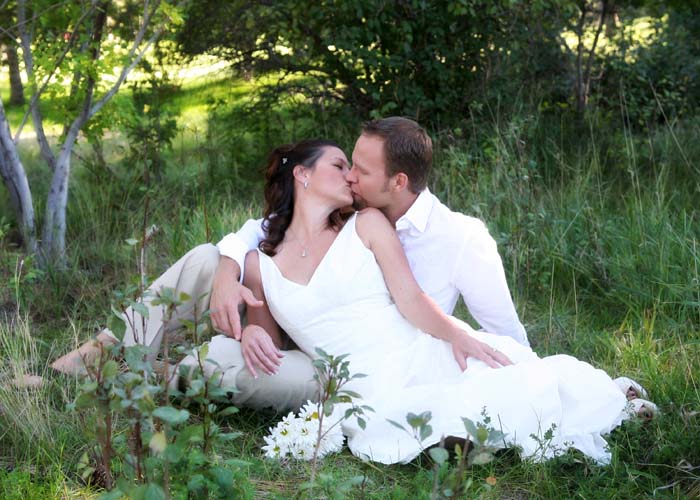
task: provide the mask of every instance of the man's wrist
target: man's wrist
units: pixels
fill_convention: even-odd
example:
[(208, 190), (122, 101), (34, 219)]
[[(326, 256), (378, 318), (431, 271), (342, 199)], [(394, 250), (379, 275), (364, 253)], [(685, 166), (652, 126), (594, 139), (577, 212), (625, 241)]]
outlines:
[(233, 276), (234, 280), (240, 283), (241, 279), (241, 268), (239, 264), (233, 259), (229, 257), (221, 255), (219, 261), (218, 268), (224, 276), (230, 277)]

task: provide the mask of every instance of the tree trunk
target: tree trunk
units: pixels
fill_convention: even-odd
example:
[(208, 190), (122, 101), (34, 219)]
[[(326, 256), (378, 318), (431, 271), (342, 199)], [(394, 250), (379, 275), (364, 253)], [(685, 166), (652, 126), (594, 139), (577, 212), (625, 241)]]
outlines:
[(588, 50), (584, 68), (584, 49), (583, 39), (585, 27), (585, 18), (588, 12), (587, 6), (585, 1), (580, 5), (581, 15), (577, 28), (578, 44), (576, 68), (576, 107), (579, 118), (582, 118), (587, 106), (590, 92), (591, 80), (591, 72), (597, 46), (600, 36), (605, 25), (605, 22), (610, 9), (611, 3), (607, 0), (602, 0), (599, 21), (591, 48)]
[(41, 252), (40, 256), (44, 265), (51, 265), (62, 267), (65, 263), (66, 212), (72, 151), (80, 129), (84, 123), (76, 120), (69, 130), (58, 157), (56, 161), (51, 184), (47, 199), (44, 225), (42, 233)]
[(11, 44), (5, 45), (5, 52), (7, 57), (9, 69), (10, 90), (11, 90), (9, 103), (12, 105), (24, 105), (25, 101), (23, 84), (21, 79), (19, 62), (16, 45)]
[(32, 253), (36, 252), (36, 237), (33, 205), (31, 192), (24, 168), (21, 162), (10, 132), (9, 124), (4, 111), (4, 107), (0, 99), (0, 175), (9, 192), (12, 206), (15, 212), (17, 221), (23, 241), (23, 246), (27, 252)]
[(577, 46), (576, 69), (575, 92), (575, 101), (577, 114), (580, 119), (583, 115), (586, 104), (584, 84), (584, 62), (583, 58), (584, 50), (584, 42), (583, 42), (585, 22), (587, 13), (587, 5), (585, 0), (580, 5), (580, 15), (576, 29), (576, 33), (578, 41)]

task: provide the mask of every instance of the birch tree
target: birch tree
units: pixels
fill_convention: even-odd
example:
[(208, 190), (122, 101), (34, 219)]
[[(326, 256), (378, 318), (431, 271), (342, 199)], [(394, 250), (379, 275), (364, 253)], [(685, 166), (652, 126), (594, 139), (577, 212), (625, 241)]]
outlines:
[[(40, 263), (58, 265), (64, 263), (66, 244), (66, 210), (68, 198), (72, 154), (81, 132), (116, 94), (130, 73), (157, 39), (168, 29), (180, 23), (179, 9), (182, 5), (174, 5), (162, 0), (141, 0), (136, 2), (103, 0), (85, 0), (78, 2), (32, 1), (16, 0), (16, 24), (13, 31), (18, 38), (31, 95), (28, 108), (13, 134), (3, 106), (0, 101), (0, 173), (8, 190), (25, 249), (30, 252), (37, 251)], [(24, 128), (31, 116), (41, 156), (46, 164), (46, 175), (51, 177), (40, 240), (34, 216), (31, 187), (16, 148)], [(62, 95), (68, 104), (61, 110), (66, 118), (62, 135), (52, 144), (47, 135), (41, 108), (42, 100), (52, 104)]]

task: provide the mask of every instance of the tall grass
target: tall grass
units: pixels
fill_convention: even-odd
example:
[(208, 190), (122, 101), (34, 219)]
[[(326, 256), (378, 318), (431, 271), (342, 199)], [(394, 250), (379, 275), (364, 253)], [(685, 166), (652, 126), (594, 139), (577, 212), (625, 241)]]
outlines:
[[(40, 340), (32, 335), (30, 319), (19, 315), (12, 318), (6, 317), (0, 318), (0, 351), (2, 355), (0, 366), (0, 462), (5, 470), (17, 470), (38, 474), (50, 470), (64, 470), (65, 463), (76, 463), (78, 451), (86, 444), (82, 431), (80, 415), (65, 411), (65, 405), (74, 398), (75, 380), (70, 378), (55, 378), (49, 371), (45, 356), (40, 355)], [(39, 387), (23, 386), (22, 382), (26, 375), (42, 375), (45, 381)], [(49, 348), (49, 357), (56, 354)]]
[[(521, 110), (468, 129), (447, 131), (436, 136), (436, 161), (430, 189), (454, 209), (484, 219), (498, 243), (514, 299), (536, 350), (542, 354), (568, 352), (607, 370), (612, 375), (630, 375), (643, 383), (662, 410), (662, 417), (648, 425), (628, 424), (611, 435), (613, 464), (598, 469), (575, 454), (544, 464), (530, 464), (506, 453), (493, 464), (468, 470), (473, 496), (487, 498), (605, 498), (682, 497), (700, 494), (700, 387), (700, 187), (693, 166), (700, 158), (697, 124), (691, 122), (640, 134), (595, 117), (583, 128), (575, 129), (564, 119)], [(136, 275), (136, 254), (123, 240), (138, 236), (145, 222), (160, 227), (149, 249), (148, 272), (155, 276), (197, 243), (214, 242), (248, 218), (260, 215), (259, 160), (265, 153), (241, 154), (264, 143), (290, 141), (299, 130), (234, 122), (221, 109), (213, 115), (211, 133), (183, 136), (166, 155), (168, 165), (162, 183), (144, 190), (138, 174), (143, 165), (131, 165), (117, 154), (106, 172), (84, 162), (76, 164), (69, 205), (69, 270), (28, 279), (26, 267), (20, 279), (20, 315), (0, 324), (1, 373), (0, 396), (0, 460), (35, 462), (35, 449), (72, 479), (75, 454), (83, 445), (76, 416), (63, 410), (71, 389), (53, 382), (38, 391), (18, 390), (5, 382), (26, 371), (44, 372), (55, 340), (63, 352), (92, 334), (107, 316), (110, 290), (122, 287)], [(420, 461), (407, 466), (370, 466), (344, 454), (324, 462), (321, 473), (337, 483), (360, 473), (372, 479), (362, 490), (366, 498), (427, 498), (431, 487), (430, 468)], [(251, 461), (249, 476), (259, 492), (286, 499), (305, 479), (304, 465), (269, 464), (260, 459), (261, 436), (275, 415), (244, 412), (231, 424), (245, 430), (245, 437), (220, 453)], [(322, 121), (318, 134), (334, 129), (341, 143), (351, 148), (355, 137), (346, 126), (330, 127)], [(0, 286), (3, 302), (15, 311), (14, 292)], [(10, 266), (16, 255), (5, 245), (1, 259)], [(264, 130), (266, 137), (251, 137), (250, 130)], [(490, 476), (498, 479), (494, 487), (484, 481)], [(31, 169), (44, 168), (30, 158)]]

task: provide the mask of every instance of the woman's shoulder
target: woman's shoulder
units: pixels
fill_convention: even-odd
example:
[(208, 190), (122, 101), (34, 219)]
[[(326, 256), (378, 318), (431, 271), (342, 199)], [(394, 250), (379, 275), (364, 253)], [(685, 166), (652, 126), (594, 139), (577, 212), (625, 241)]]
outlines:
[(355, 225), (357, 234), (367, 247), (371, 249), (371, 242), (380, 235), (389, 231), (394, 231), (394, 228), (381, 211), (375, 208), (368, 208), (362, 210), (357, 213)]
[(379, 209), (371, 207), (368, 207), (356, 212), (356, 220), (357, 220), (356, 224), (360, 224), (383, 225), (390, 225), (389, 221)]

